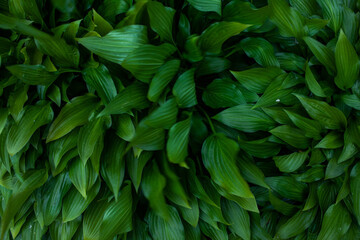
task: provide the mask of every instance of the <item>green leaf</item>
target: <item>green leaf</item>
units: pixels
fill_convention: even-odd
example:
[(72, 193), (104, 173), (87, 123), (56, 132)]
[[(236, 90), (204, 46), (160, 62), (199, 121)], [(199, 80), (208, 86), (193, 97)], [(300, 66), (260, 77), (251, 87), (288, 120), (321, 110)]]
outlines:
[(12, 192), (8, 199), (2, 216), (1, 227), (1, 238), (2, 240), (7, 230), (9, 229), (10, 223), (15, 215), (20, 209), (25, 202), (35, 189), (36, 189), (43, 185), (46, 181), (48, 177), (47, 173), (45, 169), (41, 169), (39, 170), (27, 171), (24, 177), (22, 182), (18, 181), (15, 184), (16, 188)]
[(128, 232), (132, 230), (132, 199), (131, 187), (129, 183), (121, 190), (120, 195), (118, 201), (113, 200), (109, 202), (107, 200), (95, 201), (93, 203), (87, 210), (84, 216), (83, 225), (84, 239), (99, 240), (101, 239), (106, 240), (113, 240), (116, 235), (121, 234)]
[(118, 194), (125, 175), (125, 163), (124, 154), (126, 146), (126, 142), (114, 135), (109, 135), (111, 138), (108, 138), (105, 144), (104, 151), (102, 155), (101, 168), (101, 175), (104, 180), (109, 188), (113, 193), (117, 202), (118, 198)]
[(154, 31), (159, 34), (162, 40), (167, 40), (165, 41), (171, 42), (173, 41), (172, 34), (172, 28), (173, 18), (175, 13), (174, 9), (168, 7), (164, 7), (162, 3), (150, 1), (147, 5), (147, 9), (149, 14), (150, 21), (150, 25), (153, 31)]
[(276, 25), (279, 29), (281, 35), (285, 37), (292, 37), (301, 38), (304, 34), (304, 20), (303, 16), (301, 16), (297, 10), (289, 6), (285, 0), (269, 0), (270, 18)]
[(132, 119), (130, 115), (126, 114), (122, 114), (117, 116), (112, 116), (112, 128), (114, 128), (118, 136), (126, 141), (131, 141), (131, 140), (135, 134), (135, 127)]
[(325, 128), (330, 129), (340, 129), (346, 127), (347, 123), (346, 117), (344, 116), (343, 112), (338, 109), (335, 107), (328, 105), (326, 102), (320, 101), (313, 99), (308, 98), (298, 94), (294, 94), (299, 100), (305, 109), (312, 118), (320, 122)]
[(277, 176), (275, 177), (269, 177), (265, 178), (266, 183), (276, 192), (282, 196), (282, 197), (298, 201), (302, 201), (306, 198), (308, 190), (307, 184), (296, 181), (293, 177), (287, 176)]
[(310, 146), (310, 139), (305, 136), (303, 131), (299, 129), (291, 127), (292, 126), (287, 125), (283, 125), (275, 128), (269, 131), (271, 133), (275, 136), (279, 138), (283, 141), (292, 146), (296, 148), (305, 149)]
[(175, 99), (171, 98), (164, 103), (159, 106), (158, 108), (153, 111), (143, 120), (145, 124), (151, 127), (156, 128), (161, 128), (168, 129), (174, 125), (176, 121), (178, 112), (177, 104)]
[(122, 67), (129, 71), (133, 74), (135, 78), (148, 84), (154, 75), (158, 70), (165, 62), (167, 58), (173, 54), (177, 50), (174, 46), (167, 43), (163, 44), (158, 46), (147, 44), (141, 46), (130, 53), (127, 56), (121, 63)]
[(312, 120), (304, 117), (294, 112), (291, 112), (284, 109), (284, 110), (295, 126), (305, 131), (305, 136), (311, 138), (313, 138), (317, 140), (321, 139), (320, 133), (321, 133), (322, 128), (321, 124), (317, 121)]
[(23, 82), (30, 85), (47, 85), (47, 86), (51, 84), (58, 78), (59, 74), (58, 72), (49, 72), (44, 65), (33, 65), (19, 64), (17, 65), (8, 66), (7, 68), (12, 74)]
[(137, 193), (141, 182), (142, 176), (143, 171), (147, 163), (152, 157), (152, 152), (142, 151), (142, 153), (137, 157), (134, 156), (134, 154), (130, 153), (125, 156), (127, 156), (126, 161), (129, 175), (135, 188), (135, 189)]
[(88, 162), (85, 166), (83, 163), (79, 158), (75, 158), (71, 164), (69, 168), (69, 176), (72, 183), (85, 199), (87, 198), (87, 193), (94, 185), (98, 177), (98, 175), (94, 170), (90, 163)]
[(351, 216), (347, 210), (342, 204), (341, 201), (340, 203), (331, 205), (327, 210), (324, 215), (320, 232), (318, 236), (317, 240), (323, 240), (331, 238), (338, 239), (340, 239), (348, 230), (350, 226), (352, 219), (351, 221)]
[(149, 100), (153, 102), (157, 102), (161, 94), (177, 73), (180, 67), (180, 61), (177, 59), (173, 59), (175, 60), (170, 60), (163, 64), (158, 70), (152, 79), (150, 83), (149, 90), (147, 96)]
[(148, 107), (148, 102), (146, 96), (146, 92), (147, 90), (146, 85), (140, 82), (135, 82), (119, 92), (98, 116), (98, 117), (106, 115), (115, 114), (121, 114), (126, 113), (131, 110), (135, 109), (139, 110)]
[(155, 212), (151, 211), (148, 212), (145, 218), (149, 226), (149, 230), (154, 240), (155, 239), (166, 239), (181, 240), (185, 240), (184, 226), (183, 225), (180, 217), (177, 210), (173, 207), (171, 205), (169, 208), (169, 218), (167, 221), (157, 215)]
[[(193, 227), (195, 228), (198, 224), (199, 218), (199, 210), (198, 201), (196, 197), (191, 195), (191, 196), (189, 199), (189, 203), (190, 209), (188, 208), (183, 207), (179, 207), (179, 212), (180, 212), (183, 219), (187, 222)], [(186, 227), (185, 230), (186, 232)]]
[(289, 1), (291, 5), (291, 6), (298, 10), (301, 14), (307, 17), (309, 17), (313, 15), (317, 10), (318, 4), (317, 6), (316, 0), (291, 0)]
[(240, 148), (247, 152), (249, 154), (255, 157), (262, 158), (268, 158), (274, 156), (275, 156), (280, 152), (281, 148), (279, 144), (268, 141), (268, 138), (264, 138), (262, 139), (250, 141), (245, 141), (241, 139), (238, 139), (239, 144)]
[(131, 6), (131, 1), (127, 0), (119, 0), (121, 1), (115, 0), (104, 0), (101, 4), (98, 9), (98, 12), (106, 19), (111, 22), (114, 22), (115, 20), (116, 15), (127, 12)]
[(88, 159), (90, 158), (94, 151), (98, 140), (104, 134), (106, 127), (109, 127), (111, 121), (110, 117), (106, 116), (98, 118), (94, 118), (83, 126), (80, 129), (78, 137), (77, 145), (80, 158), (82, 161), (84, 165), (85, 165)]
[(253, 58), (260, 65), (264, 67), (280, 67), (280, 65), (277, 59), (276, 59), (273, 46), (266, 40), (263, 38), (253, 38), (249, 37), (244, 39), (240, 42), (241, 49), (242, 48), (248, 57)]
[(6, 143), (8, 152), (12, 156), (19, 152), (28, 142), (37, 129), (42, 126), (49, 123), (53, 118), (54, 114), (51, 108), (49, 103), (40, 103), (37, 105), (25, 107), (24, 111), (25, 111), (19, 122), (14, 124), (11, 128), (7, 136)]
[(311, 209), (307, 211), (301, 211), (301, 210), (298, 212), (283, 224), (278, 230), (276, 235), (282, 239), (286, 239), (290, 238), (295, 237), (300, 234), (311, 226), (313, 223), (317, 214), (317, 207)]
[(78, 42), (92, 52), (105, 59), (112, 62), (116, 63), (121, 64), (128, 55), (136, 49), (145, 44), (148, 43), (147, 30), (145, 26), (139, 25), (130, 25), (119, 29), (115, 29), (103, 37), (91, 36), (78, 39)]
[(12, 116), (16, 122), (19, 122), (21, 115), (23, 108), (24, 110), (24, 105), (28, 99), (28, 92), (29, 86), (24, 84), (19, 84), (10, 94), (8, 99), (9, 111)]
[(264, 178), (264, 174), (261, 170), (255, 163), (251, 157), (246, 155), (247, 154), (241, 154), (241, 155), (238, 159), (237, 164), (239, 167), (239, 169), (245, 180), (251, 183), (256, 184), (265, 188), (269, 188), (269, 186), (265, 183)]
[(348, 160), (357, 154), (359, 150), (351, 138), (351, 128), (347, 128), (345, 131), (344, 136), (344, 146), (342, 151), (341, 154), (338, 159), (338, 163), (340, 163), (344, 162)]
[(64, 223), (63, 223), (59, 220), (55, 221), (50, 227), (50, 233), (51, 239), (57, 240), (68, 239), (72, 239), (72, 238), (76, 232), (81, 223), (81, 218), (78, 218), (70, 222)]
[(335, 60), (337, 72), (335, 79), (336, 84), (340, 89), (344, 89), (351, 88), (354, 84), (358, 77), (360, 69), (360, 62), (356, 51), (352, 45), (347, 38), (343, 31), (341, 29), (339, 36), (336, 46), (335, 51)]
[(323, 14), (325, 19), (326, 19), (330, 20), (329, 25), (330, 28), (336, 33), (337, 33), (341, 26), (343, 21), (343, 10), (344, 10), (343, 6), (343, 2), (340, 0), (317, 0), (317, 2), (320, 6), (322, 9)]
[(203, 93), (202, 98), (205, 104), (213, 108), (218, 108), (233, 107), (237, 105), (244, 104), (246, 103), (246, 100), (239, 88), (237, 88), (235, 84), (230, 80), (226, 79), (216, 79), (208, 85)]
[(67, 103), (61, 110), (59, 114), (50, 127), (48, 135), (45, 142), (50, 142), (60, 138), (64, 136), (70, 132), (75, 128), (79, 126), (83, 125), (87, 122), (89, 117), (96, 107), (97, 103), (97, 98), (93, 95), (88, 94), (83, 96), (73, 98), (70, 103)]
[[(240, 105), (233, 107), (229, 108), (217, 114), (213, 118), (222, 123), (232, 128), (242, 131), (250, 133), (258, 131), (265, 131), (269, 130), (274, 127), (275, 123), (272, 119), (260, 110), (256, 109), (252, 109), (252, 105)], [(237, 116), (243, 116), (240, 118)]]
[(150, 167), (145, 169), (143, 178), (141, 182), (141, 188), (144, 195), (150, 202), (150, 206), (154, 215), (156, 214), (160, 218), (167, 220), (171, 220), (173, 216), (173, 212), (172, 207), (170, 207), (166, 204), (164, 195), (163, 191), (165, 187), (166, 183), (166, 179), (160, 172), (157, 164), (154, 161)]
[(166, 148), (167, 150), (167, 154), (168, 158), (171, 163), (182, 164), (183, 164), (188, 154), (188, 149), (189, 137), (191, 125), (191, 117), (190, 117), (185, 120), (178, 122), (171, 127), (169, 131), (169, 135)]
[(62, 221), (65, 223), (73, 220), (80, 216), (86, 209), (95, 198), (97, 195), (100, 189), (101, 184), (99, 180), (97, 180), (95, 184), (87, 193), (87, 197), (85, 200), (83, 197), (75, 187), (72, 187), (66, 195), (63, 200), (62, 213)]
[(287, 155), (277, 156), (273, 158), (277, 167), (278, 167), (281, 172), (293, 172), (300, 168), (304, 163), (308, 156), (309, 150), (305, 151), (307, 152), (295, 152), (291, 154)]
[(360, 222), (360, 204), (359, 206), (360, 200), (360, 193), (359, 189), (360, 183), (360, 165), (358, 162), (352, 169), (350, 175), (350, 187), (353, 204), (353, 212), (356, 218), (357, 222)]
[(179, 76), (174, 85), (172, 92), (175, 97), (178, 104), (180, 108), (188, 108), (193, 106), (197, 104), (196, 92), (195, 85), (194, 75), (195, 69), (190, 69)]
[(221, 203), (222, 211), (224, 212), (224, 216), (227, 221), (231, 224), (229, 227), (231, 231), (239, 236), (243, 239), (246, 240), (250, 240), (251, 238), (250, 225), (250, 218), (248, 213), (242, 208), (237, 204), (235, 202), (224, 199)]
[(213, 135), (207, 138), (204, 143), (202, 147), (202, 159), (204, 164), (206, 168), (209, 172), (214, 182), (216, 183), (229, 193), (240, 197), (249, 198), (253, 197), (248, 185), (241, 175), (235, 163), (235, 159), (237, 154), (239, 150), (238, 144), (232, 140), (224, 136), (225, 135), (218, 135)]
[(228, 240), (228, 234), (224, 225), (221, 225), (221, 227), (217, 229), (213, 227), (207, 223), (201, 220), (199, 225), (202, 232), (205, 235), (211, 239), (216, 240)]
[(266, 6), (260, 8), (256, 8), (249, 2), (245, 2), (238, 0), (234, 0), (236, 1), (230, 1), (224, 8), (223, 13), (223, 17), (225, 21), (234, 21), (247, 24), (257, 25), (261, 25), (268, 19), (269, 15), (269, 8), (270, 7)]
[(131, 145), (139, 148), (143, 150), (152, 151), (160, 150), (164, 148), (165, 136), (165, 130), (161, 128), (152, 128), (140, 123), (137, 127), (135, 135), (131, 141)]
[(228, 22), (222, 21), (224, 22), (218, 22), (211, 25), (202, 33), (199, 39), (198, 43), (202, 51), (211, 53), (215, 54), (219, 54), (221, 51), (223, 43), (228, 39), (239, 34), (251, 25), (244, 24), (236, 22)]
[(326, 97), (326, 96), (323, 90), (317, 81), (310, 68), (308, 64), (306, 66), (305, 77), (305, 81), (307, 86), (313, 94), (319, 97)]
[(205, 0), (187, 0), (193, 7), (200, 11), (207, 12), (215, 12), (221, 15), (221, 0), (209, 0), (211, 1)]
[(94, 88), (101, 99), (105, 104), (109, 103), (117, 94), (117, 91), (113, 80), (108, 70), (105, 65), (101, 64), (97, 67), (89, 67), (84, 70), (83, 70), (82, 74), (85, 81), (88, 84), (93, 88)]
[(113, 30), (113, 28), (110, 23), (109, 23), (100, 15), (93, 9), (92, 12), (93, 20), (95, 27), (95, 31), (101, 35), (102, 36), (107, 34)]
[(303, 39), (312, 52), (320, 63), (324, 65), (330, 74), (332, 74), (336, 73), (335, 58), (334, 52), (329, 49), (329, 48), (313, 38), (309, 37), (304, 37)]
[(356, 109), (356, 110), (360, 110), (360, 99), (357, 95), (353, 94), (349, 95), (351, 94), (343, 94), (341, 98), (344, 103), (350, 107)]
[(334, 149), (338, 148), (343, 146), (343, 135), (338, 133), (334, 131), (332, 131), (326, 135), (315, 147), (315, 148)]

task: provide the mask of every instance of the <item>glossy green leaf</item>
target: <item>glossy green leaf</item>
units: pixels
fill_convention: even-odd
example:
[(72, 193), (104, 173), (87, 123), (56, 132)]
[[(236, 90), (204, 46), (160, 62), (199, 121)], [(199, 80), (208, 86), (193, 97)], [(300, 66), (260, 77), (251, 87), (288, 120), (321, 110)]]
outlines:
[(315, 148), (334, 149), (338, 148), (342, 146), (343, 146), (343, 135), (338, 133), (334, 131), (332, 131), (323, 138), (315, 147)]
[(70, 222), (64, 223), (63, 223), (59, 220), (55, 221), (50, 227), (50, 233), (51, 239), (58, 240), (71, 240), (81, 223), (81, 218), (78, 218)]
[(165, 130), (161, 128), (152, 128), (140, 123), (136, 128), (136, 132), (132, 140), (131, 141), (131, 145), (139, 148), (143, 150), (152, 151), (160, 150), (164, 148), (165, 142)]
[(265, 178), (266, 183), (276, 192), (282, 196), (286, 198), (291, 199), (298, 201), (302, 201), (306, 198), (308, 189), (307, 184), (296, 181), (293, 177), (287, 176), (279, 176), (275, 177), (269, 177)]
[(75, 128), (79, 126), (83, 125), (87, 122), (90, 115), (95, 109), (97, 104), (97, 98), (93, 95), (83, 95), (85, 96), (76, 97), (72, 99), (70, 103), (66, 104), (61, 110), (59, 114), (51, 125), (49, 131), (46, 141), (50, 142), (60, 138), (64, 136), (70, 132)]
[(357, 163), (352, 169), (350, 175), (350, 187), (354, 210), (354, 214), (356, 218), (357, 222), (359, 222), (360, 220), (360, 205), (359, 207), (360, 197), (359, 187), (360, 181), (360, 165)]
[(222, 211), (224, 212), (224, 216), (229, 223), (231, 224), (229, 228), (234, 233), (241, 237), (242, 239), (246, 240), (250, 240), (251, 238), (250, 225), (250, 221), (249, 214), (243, 209), (238, 205), (235, 202), (227, 200), (223, 200), (225, 201), (222, 201)]
[(150, 2), (147, 4), (147, 8), (149, 15), (151, 28), (157, 33), (158, 33), (161, 38), (170, 42), (174, 41), (173, 40), (172, 35), (172, 30), (173, 18), (175, 13), (174, 9), (168, 7), (164, 7), (160, 2)]
[(146, 33), (147, 30), (145, 26), (139, 25), (130, 25), (119, 29), (115, 29), (103, 37), (91, 36), (78, 39), (78, 42), (92, 52), (105, 59), (112, 62), (116, 63), (121, 64), (128, 55), (136, 49), (145, 44), (148, 43), (148, 39)]
[[(232, 107), (225, 110), (214, 116), (213, 118), (222, 123), (232, 128), (246, 132), (250, 132), (248, 133), (259, 131), (265, 131), (269, 130), (274, 127), (275, 124), (273, 120), (260, 110), (256, 109), (252, 109), (252, 105), (237, 105), (239, 106)], [(240, 114), (241, 118), (238, 117)]]
[(266, 21), (269, 16), (269, 8), (270, 7), (266, 6), (260, 8), (256, 8), (249, 2), (245, 2), (238, 0), (237, 0), (229, 2), (224, 8), (223, 11), (223, 17), (225, 21), (236, 21), (242, 23), (256, 25), (261, 25)]
[(336, 46), (335, 51), (335, 60), (337, 72), (335, 79), (336, 84), (340, 89), (344, 89), (351, 88), (354, 84), (358, 77), (360, 69), (360, 64), (358, 56), (354, 48), (347, 38), (343, 31), (341, 29), (339, 36)]
[(305, 149), (310, 145), (310, 139), (305, 136), (303, 131), (299, 129), (292, 127), (288, 125), (282, 125), (270, 130), (270, 133), (279, 138), (286, 143), (296, 148)]
[(6, 143), (8, 151), (10, 155), (14, 155), (20, 151), (28, 142), (37, 129), (42, 126), (49, 123), (53, 118), (54, 114), (53, 111), (48, 103), (41, 103), (37, 105), (27, 107), (24, 114), (18, 123), (13, 125), (10, 130), (7, 137)]
[(194, 75), (195, 69), (191, 69), (187, 71), (180, 75), (176, 81), (172, 91), (180, 108), (186, 108), (191, 107), (197, 104), (196, 92), (195, 85)]
[(150, 45), (150, 44), (143, 45), (133, 51), (125, 58), (121, 64), (123, 68), (124, 68), (132, 73), (136, 79), (146, 83), (149, 83), (152, 78), (159, 68), (164, 64), (166, 59), (173, 54), (176, 50), (176, 48), (169, 44), (165, 43), (159, 46)]
[(169, 135), (166, 148), (167, 150), (167, 155), (170, 162), (173, 163), (182, 164), (185, 160), (188, 154), (188, 147), (189, 137), (191, 125), (191, 117), (190, 117), (185, 120), (179, 122), (175, 124), (171, 127), (169, 131)]
[(248, 57), (253, 58), (260, 65), (264, 67), (279, 67), (280, 65), (274, 54), (274, 49), (272, 45), (266, 40), (262, 38), (244, 38), (240, 43), (241, 48), (242, 48)]
[(94, 170), (90, 163), (88, 162), (85, 166), (84, 164), (79, 158), (75, 158), (72, 162), (69, 168), (69, 176), (72, 183), (85, 199), (87, 198), (87, 193), (94, 185), (98, 177), (98, 175)]
[(177, 117), (178, 111), (176, 100), (173, 98), (167, 101), (161, 105), (147, 116), (144, 120), (144, 123), (149, 126), (155, 128), (161, 128), (168, 129), (174, 125), (176, 121)]
[(241, 154), (241, 157), (238, 157), (237, 165), (239, 166), (239, 169), (245, 180), (251, 183), (256, 184), (265, 188), (269, 188), (269, 186), (265, 183), (264, 179), (265, 177), (263, 172), (258, 167), (255, 163), (251, 157), (244, 155), (246, 154)]
[(294, 112), (289, 112), (291, 111), (284, 110), (291, 120), (295, 126), (305, 131), (305, 136), (308, 137), (316, 139), (321, 139), (320, 132), (321, 134), (322, 127), (320, 123), (316, 121), (306, 118)]
[(325, 19), (330, 19), (329, 26), (336, 34), (340, 28), (342, 24), (343, 18), (343, 2), (339, 0), (317, 0), (317, 2), (320, 6), (322, 9), (323, 14)]
[(326, 97), (326, 96), (323, 90), (317, 81), (310, 68), (309, 65), (306, 65), (305, 80), (308, 87), (313, 94), (319, 97)]
[(250, 141), (245, 141), (241, 139), (238, 139), (239, 145), (241, 149), (242, 149), (251, 155), (255, 157), (262, 158), (266, 158), (271, 157), (277, 155), (280, 151), (281, 148), (279, 144), (271, 142), (268, 141), (268, 138), (264, 138), (262, 139)]
[(52, 84), (58, 77), (60, 75), (56, 72), (49, 72), (44, 65), (32, 65), (20, 64), (18, 65), (13, 65), (6, 68), (12, 73), (12, 74), (18, 78), (23, 82), (30, 85), (48, 85)]
[(147, 163), (151, 158), (152, 157), (152, 153), (150, 152), (144, 151), (137, 157), (135, 157), (134, 154), (130, 153), (126, 155), (126, 160), (128, 171), (129, 174), (136, 191), (138, 191), (141, 182), (142, 176), (143, 171)]
[(208, 1), (202, 0), (188, 0), (189, 3), (195, 8), (200, 11), (207, 12), (215, 12), (221, 15), (221, 0), (212, 0)]
[(228, 22), (222, 21), (224, 22), (218, 22), (211, 25), (201, 34), (198, 44), (203, 51), (211, 53), (218, 54), (221, 52), (222, 46), (225, 41), (231, 37), (239, 34), (251, 25), (244, 24), (236, 22)]
[(235, 164), (235, 158), (239, 150), (237, 143), (223, 135), (212, 135), (206, 139), (202, 147), (202, 159), (204, 164), (206, 168), (209, 172), (214, 182), (216, 183), (229, 193), (240, 197), (249, 198), (253, 197), (248, 185), (243, 178)]
[(297, 153), (297, 152), (287, 155), (277, 156), (273, 158), (277, 167), (278, 167), (281, 172), (293, 172), (300, 168), (304, 163), (308, 156), (309, 150), (306, 151)]

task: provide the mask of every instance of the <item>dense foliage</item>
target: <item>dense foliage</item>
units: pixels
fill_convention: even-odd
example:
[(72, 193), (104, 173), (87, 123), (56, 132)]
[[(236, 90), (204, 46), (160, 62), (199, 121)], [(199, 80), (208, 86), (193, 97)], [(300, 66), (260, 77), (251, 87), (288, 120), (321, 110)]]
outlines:
[(359, 28), (359, 4), (357, 0), (118, 0), (0, 0), (0, 193), (1, 239), (106, 240), (124, 239), (131, 240), (198, 240), (203, 239), (226, 240), (274, 239), (315, 240), (360, 239), (360, 138)]

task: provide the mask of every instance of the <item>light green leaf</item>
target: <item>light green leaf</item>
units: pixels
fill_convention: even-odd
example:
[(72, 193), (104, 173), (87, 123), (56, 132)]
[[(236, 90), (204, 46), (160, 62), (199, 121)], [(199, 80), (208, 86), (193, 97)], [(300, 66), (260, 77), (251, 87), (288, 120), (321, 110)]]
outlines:
[(82, 74), (85, 81), (88, 84), (93, 88), (95, 89), (97, 93), (104, 103), (105, 104), (109, 103), (117, 94), (117, 91), (113, 80), (108, 70), (105, 65), (101, 64), (97, 67), (89, 67), (84, 70), (83, 70)]
[(126, 113), (131, 110), (135, 109), (139, 110), (148, 107), (148, 102), (146, 96), (146, 92), (147, 90), (146, 85), (140, 82), (135, 82), (118, 93), (112, 100), (98, 116), (99, 117), (104, 115), (115, 114), (121, 114)]
[(329, 49), (329, 48), (313, 38), (309, 37), (304, 37), (303, 39), (317, 59), (321, 63), (325, 66), (328, 71), (332, 75), (336, 73), (335, 58), (334, 52)]
[(144, 174), (143, 178), (141, 182), (141, 188), (144, 195), (150, 202), (150, 206), (154, 215), (156, 214), (160, 218), (166, 220), (171, 220), (173, 216), (173, 212), (172, 207), (170, 207), (166, 204), (164, 195), (163, 191), (165, 187), (166, 183), (166, 179), (160, 172), (157, 164), (154, 161), (149, 168), (145, 168)]
[(291, 120), (294, 125), (299, 128), (305, 131), (305, 136), (311, 138), (313, 138), (317, 140), (321, 139), (320, 133), (321, 133), (322, 128), (321, 124), (317, 121), (306, 118), (294, 112), (291, 112), (284, 109), (284, 110)]
[(352, 220), (351, 221), (351, 216), (348, 211), (343, 205), (341, 202), (340, 203), (331, 205), (327, 210), (324, 215), (320, 232), (317, 238), (317, 240), (323, 240), (331, 238), (336, 239), (341, 239), (341, 238), (348, 230), (351, 224)]
[(226, 200), (228, 199), (223, 199), (221, 206), (225, 219), (231, 224), (229, 227), (231, 231), (239, 236), (243, 239), (246, 240), (250, 240), (251, 238), (250, 225), (250, 218), (248, 212), (239, 206), (239, 205), (232, 201)]
[(21, 208), (25, 202), (35, 189), (36, 189), (43, 185), (46, 181), (48, 177), (47, 171), (44, 168), (39, 170), (28, 171), (23, 177), (23, 181), (19, 181), (19, 180), (15, 183), (15, 187), (8, 199), (2, 216), (1, 227), (1, 238), (2, 240), (7, 230), (9, 229), (10, 223), (15, 215)]
[(134, 156), (134, 154), (130, 153), (126, 155), (126, 160), (128, 171), (129, 174), (136, 191), (137, 192), (141, 183), (142, 175), (144, 168), (147, 163), (152, 157), (152, 152), (142, 151), (142, 153), (137, 157)]
[(316, 148), (331, 149), (335, 149), (343, 146), (343, 135), (337, 132), (333, 131), (332, 131), (326, 135), (315, 147)]
[(49, 123), (53, 118), (54, 114), (49, 103), (42, 103), (33, 106), (29, 106), (24, 109), (25, 111), (19, 122), (14, 124), (11, 128), (8, 134), (6, 141), (7, 149), (10, 155), (14, 155), (20, 151), (28, 142), (37, 129), (42, 126)]
[(266, 68), (252, 68), (248, 70), (242, 71), (231, 71), (231, 72), (236, 79), (246, 88), (252, 92), (257, 93), (263, 93), (270, 84), (274, 78), (278, 76), (284, 72), (279, 68), (273, 67), (268, 67)]
[(273, 158), (277, 167), (278, 167), (281, 172), (293, 172), (300, 168), (304, 163), (308, 156), (309, 150), (305, 151), (307, 152), (295, 152), (291, 154), (287, 155), (277, 156)]
[(154, 240), (155, 239), (164, 239), (181, 240), (185, 240), (184, 226), (183, 225), (180, 217), (177, 210), (174, 207), (170, 206), (169, 209), (169, 218), (167, 221), (157, 215), (155, 212), (151, 211), (148, 212), (145, 218), (149, 226), (149, 230)]
[(195, 69), (191, 69), (187, 71), (180, 75), (176, 81), (172, 91), (180, 108), (188, 108), (193, 106), (197, 104), (196, 92), (195, 85), (194, 75)]
[(318, 5), (319, 4), (322, 9), (323, 14), (325, 19), (326, 19), (330, 20), (329, 25), (330, 28), (336, 33), (337, 33), (341, 26), (343, 21), (343, 14), (344, 8), (343, 1), (339, 0), (317, 0)]
[(220, 108), (231, 107), (242, 104), (246, 104), (246, 100), (242, 93), (231, 80), (227, 79), (216, 79), (208, 85), (203, 93), (202, 98), (205, 104), (213, 108)]
[(325, 102), (312, 99), (298, 94), (294, 94), (299, 100), (305, 109), (312, 118), (320, 122), (325, 128), (330, 129), (340, 129), (346, 127), (347, 123), (346, 117), (344, 116), (343, 112), (335, 107), (329, 105)]
[(309, 65), (307, 63), (306, 67), (305, 76), (305, 81), (307, 86), (313, 94), (319, 97), (326, 97), (326, 96), (323, 90), (317, 81), (311, 70)]
[(104, 180), (109, 188), (113, 193), (117, 202), (118, 198), (118, 194), (125, 175), (125, 163), (124, 154), (126, 146), (126, 142), (115, 135), (109, 135), (109, 138), (106, 139), (104, 151), (102, 155), (101, 162), (101, 175)]
[(159, 34), (162, 40), (168, 40), (166, 41), (171, 42), (173, 41), (172, 34), (172, 28), (174, 13), (175, 15), (175, 10), (169, 7), (164, 7), (162, 3), (158, 2), (151, 1), (147, 4), (147, 8), (149, 15), (150, 21), (150, 25), (153, 31), (154, 31)]
[(239, 34), (251, 25), (234, 22), (228, 22), (222, 21), (224, 22), (218, 22), (211, 25), (202, 33), (199, 39), (198, 44), (203, 51), (215, 54), (219, 54), (221, 52), (223, 43), (228, 39)]
[(70, 103), (67, 103), (61, 110), (59, 114), (50, 127), (46, 142), (50, 142), (60, 138), (64, 136), (70, 132), (75, 128), (79, 126), (84, 125), (87, 121), (92, 112), (96, 109), (98, 103), (97, 98), (93, 95), (88, 94), (83, 96), (73, 98)]
[(81, 158), (75, 158), (72, 162), (69, 168), (69, 176), (72, 183), (85, 199), (87, 198), (87, 193), (94, 185), (98, 177), (98, 175), (94, 170), (89, 161), (85, 166), (83, 163), (80, 159)]
[(141, 25), (130, 25), (119, 29), (115, 29), (103, 37), (91, 36), (78, 39), (78, 42), (92, 52), (105, 59), (112, 62), (116, 63), (121, 64), (128, 55), (136, 49), (144, 44), (148, 43), (147, 30), (145, 26)]
[(132, 73), (136, 79), (146, 83), (149, 83), (153, 76), (158, 70), (165, 62), (167, 58), (173, 54), (176, 50), (175, 46), (165, 43), (159, 46), (156, 46), (148, 44), (143, 45), (133, 51), (125, 58), (121, 64), (124, 68)]
[(301, 211), (301, 210), (298, 212), (283, 224), (278, 230), (276, 235), (282, 239), (286, 239), (290, 238), (295, 237), (300, 234), (311, 226), (316, 217), (318, 208), (316, 207), (306, 211)]
[(221, 15), (221, 0), (187, 0), (193, 7), (200, 11), (207, 12), (215, 12)]
[(97, 180), (95, 184), (87, 193), (87, 197), (85, 200), (84, 198), (75, 187), (72, 187), (66, 195), (63, 200), (62, 211), (62, 221), (65, 223), (73, 220), (80, 216), (95, 198), (97, 195), (100, 189), (101, 184), (99, 179)]
[(156, 128), (161, 128), (168, 129), (175, 124), (177, 118), (178, 110), (177, 104), (174, 98), (171, 98), (164, 103), (159, 106), (158, 108), (153, 111), (143, 120), (145, 124), (151, 127)]
[(276, 59), (273, 46), (268, 41), (263, 38), (255, 38), (250, 37), (243, 39), (240, 43), (241, 48), (242, 48), (248, 57), (253, 58), (260, 65), (264, 67), (280, 67), (280, 65), (277, 59)]
[(171, 163), (181, 164), (184, 163), (185, 159), (186, 158), (188, 154), (188, 149), (187, 151), (188, 146), (190, 130), (191, 126), (191, 117), (190, 117), (185, 120), (179, 122), (175, 124), (170, 128), (169, 135), (166, 148), (167, 150), (167, 154), (168, 158)]
[(335, 78), (335, 82), (337, 86), (341, 89), (347, 89), (352, 87), (357, 79), (359, 74), (360, 68), (360, 62), (356, 51), (352, 45), (347, 38), (343, 31), (341, 29), (339, 36), (336, 46), (335, 51), (335, 59), (337, 74)]
[[(269, 130), (274, 127), (275, 123), (272, 119), (260, 110), (256, 109), (252, 109), (252, 105), (239, 105), (234, 107), (229, 108), (217, 114), (213, 118), (222, 123), (232, 128), (242, 131), (251, 133), (252, 132), (261, 131), (265, 131)], [(241, 118), (238, 117), (241, 116)]]
[(106, 35), (107, 34), (113, 30), (113, 28), (110, 23), (109, 23), (100, 15), (93, 9), (92, 12), (93, 22), (95, 26), (96, 26), (94, 30), (102, 36)]
[(23, 82), (30, 85), (47, 85), (47, 86), (51, 84), (56, 80), (60, 73), (56, 72), (49, 72), (44, 65), (33, 65), (19, 64), (17, 65), (8, 66), (7, 68), (14, 76), (18, 78)]
[(133, 213), (132, 208), (132, 197), (131, 186), (132, 185), (128, 184), (121, 190), (118, 201), (113, 200), (109, 202), (105, 199), (105, 200), (94, 201), (92, 205), (87, 209), (84, 216), (83, 225), (84, 239), (95, 240), (113, 240), (116, 235), (121, 234), (128, 232), (132, 230), (132, 217)]
[(270, 19), (274, 22), (279, 29), (281, 35), (285, 37), (292, 37), (301, 38), (304, 34), (304, 19), (297, 10), (289, 6), (286, 0), (269, 0), (270, 15)]
[(112, 128), (114, 128), (118, 136), (126, 141), (131, 141), (131, 140), (135, 134), (135, 127), (131, 116), (127, 114), (123, 114), (116, 116), (112, 116)]
[(209, 172), (214, 182), (216, 183), (229, 193), (241, 197), (248, 198), (252, 198), (253, 196), (248, 185), (241, 175), (236, 165), (235, 160), (239, 150), (239, 147), (237, 143), (223, 135), (217, 134), (219, 135), (213, 135), (207, 138), (204, 143), (202, 147), (202, 159), (204, 164), (206, 168)]
[(157, 102), (161, 94), (166, 87), (176, 75), (180, 67), (180, 61), (177, 59), (173, 59), (175, 60), (170, 60), (165, 63), (159, 68), (157, 72), (152, 79), (150, 83), (149, 90), (147, 96), (149, 100), (153, 102)]

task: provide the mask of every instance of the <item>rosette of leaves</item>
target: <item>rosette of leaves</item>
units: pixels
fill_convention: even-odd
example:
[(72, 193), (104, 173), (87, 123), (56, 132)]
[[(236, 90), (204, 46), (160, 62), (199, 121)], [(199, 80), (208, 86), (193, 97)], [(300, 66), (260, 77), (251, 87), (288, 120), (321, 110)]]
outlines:
[(360, 239), (360, 166), (358, 162), (360, 142), (359, 19), (359, 3), (355, 0), (106, 0), (0, 0), (0, 195), (1, 239), (83, 239), (87, 240), (142, 239), (167, 240), (234, 239), (315, 239), (319, 240)]

